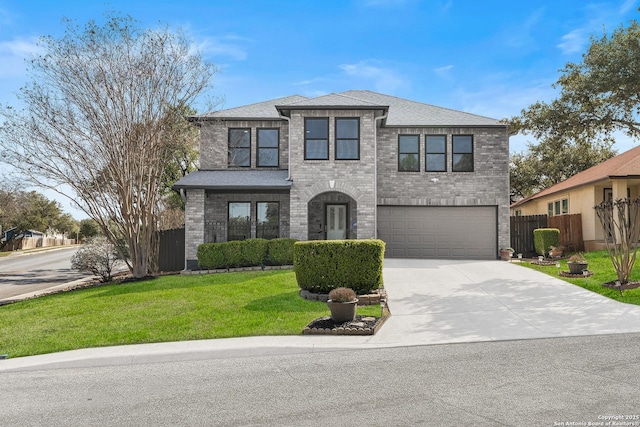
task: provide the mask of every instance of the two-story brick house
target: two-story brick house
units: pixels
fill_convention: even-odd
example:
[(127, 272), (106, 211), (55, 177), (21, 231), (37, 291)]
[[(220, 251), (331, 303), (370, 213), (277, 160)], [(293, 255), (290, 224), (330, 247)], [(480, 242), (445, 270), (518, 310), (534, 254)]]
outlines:
[(196, 250), (200, 243), (257, 237), (292, 237), (300, 240), (378, 238), (387, 242), (386, 256), (417, 258), (496, 259), (499, 247), (509, 247), (509, 215), (508, 128), (497, 120), (368, 91), (355, 90), (313, 98), (292, 96), (192, 117), (201, 132), (200, 168), (175, 184), (186, 199), (186, 264), (189, 269), (197, 267)]

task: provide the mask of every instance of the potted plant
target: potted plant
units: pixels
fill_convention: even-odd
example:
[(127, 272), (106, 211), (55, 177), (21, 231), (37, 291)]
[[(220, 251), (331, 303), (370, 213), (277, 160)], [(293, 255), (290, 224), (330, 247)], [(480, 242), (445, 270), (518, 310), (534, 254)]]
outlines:
[(582, 253), (576, 253), (570, 257), (567, 263), (569, 270), (570, 274), (582, 274), (583, 270), (587, 270), (588, 264)]
[(330, 291), (327, 304), (331, 312), (332, 319), (337, 323), (342, 323), (352, 321), (355, 319), (357, 304), (358, 300), (356, 294), (352, 289), (344, 287), (339, 287)]
[(513, 255), (514, 251), (514, 249), (510, 248), (506, 248), (500, 249), (500, 256), (501, 260), (509, 261)]

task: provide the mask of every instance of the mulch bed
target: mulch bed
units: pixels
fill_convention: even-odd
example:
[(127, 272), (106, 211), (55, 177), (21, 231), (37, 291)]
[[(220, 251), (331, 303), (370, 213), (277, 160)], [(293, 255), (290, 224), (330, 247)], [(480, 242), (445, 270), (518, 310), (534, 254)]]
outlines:
[[(582, 273), (578, 273), (574, 274), (569, 272), (570, 271), (562, 271), (558, 274), (562, 277), (571, 278), (583, 278), (586, 276)], [(588, 277), (593, 276), (594, 272), (592, 271), (587, 271), (586, 277)]]
[(355, 321), (341, 323), (335, 321), (329, 316), (316, 319), (307, 325), (303, 330), (303, 334), (320, 335), (320, 334), (339, 335), (374, 335), (382, 325), (388, 316), (377, 317), (356, 315)]
[(606, 287), (617, 290), (626, 290), (638, 288), (640, 287), (640, 282), (627, 282), (626, 284), (619, 286), (617, 286), (615, 281), (611, 282), (608, 282), (601, 284)]

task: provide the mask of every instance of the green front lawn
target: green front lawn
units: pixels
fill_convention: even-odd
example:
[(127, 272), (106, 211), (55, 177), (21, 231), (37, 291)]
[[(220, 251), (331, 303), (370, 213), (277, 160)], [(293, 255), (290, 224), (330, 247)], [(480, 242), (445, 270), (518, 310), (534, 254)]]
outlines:
[[(619, 301), (632, 304), (640, 305), (640, 288), (624, 290), (622, 296), (619, 291), (602, 286), (602, 283), (618, 280), (607, 251), (586, 252), (584, 255), (588, 263), (588, 270), (595, 273), (586, 279), (583, 278), (575, 279), (558, 276), (558, 269), (554, 266), (540, 266), (526, 262), (521, 263), (520, 265), (538, 270), (589, 290)], [(640, 281), (640, 253), (638, 259), (631, 275), (631, 281)], [(567, 260), (560, 260), (560, 271), (568, 271)]]
[[(14, 357), (101, 346), (266, 335), (289, 335), (300, 334), (306, 325), (317, 318), (330, 315), (326, 303), (303, 300), (298, 294), (298, 288), (293, 270), (279, 270), (203, 275), (184, 275), (164, 276), (151, 280), (104, 286), (57, 294), (11, 304), (0, 307), (0, 353)], [(380, 317), (380, 305), (358, 307), (358, 314)]]

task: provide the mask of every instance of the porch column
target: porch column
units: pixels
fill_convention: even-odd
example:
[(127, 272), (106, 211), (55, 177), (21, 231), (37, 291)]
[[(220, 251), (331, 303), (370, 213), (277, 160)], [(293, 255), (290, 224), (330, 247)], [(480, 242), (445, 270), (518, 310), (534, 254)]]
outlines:
[(185, 215), (185, 269), (189, 270), (198, 268), (197, 255), (198, 246), (204, 242), (205, 228), (205, 189), (191, 189), (186, 192)]

